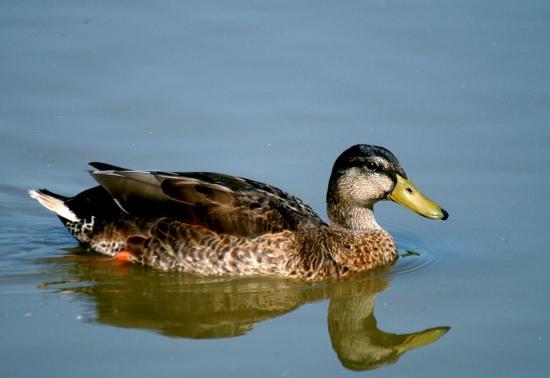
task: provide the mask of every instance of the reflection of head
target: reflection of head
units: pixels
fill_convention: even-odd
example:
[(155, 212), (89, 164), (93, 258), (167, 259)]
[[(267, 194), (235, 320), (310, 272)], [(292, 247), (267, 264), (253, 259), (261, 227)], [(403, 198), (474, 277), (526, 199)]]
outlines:
[(397, 334), (387, 333), (378, 329), (376, 320), (373, 313), (374, 305), (373, 297), (358, 295), (350, 297), (333, 298), (329, 307), (328, 325), (333, 347), (342, 363), (346, 368), (357, 371), (373, 369), (396, 362), (402, 354), (411, 349), (418, 348), (434, 342), (450, 329), (446, 327), (434, 328), (411, 334)]

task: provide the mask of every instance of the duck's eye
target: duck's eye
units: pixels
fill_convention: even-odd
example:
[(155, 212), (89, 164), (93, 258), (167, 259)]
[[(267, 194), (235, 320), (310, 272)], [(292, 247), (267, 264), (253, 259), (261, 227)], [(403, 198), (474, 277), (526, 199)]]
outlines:
[(378, 169), (378, 165), (375, 162), (369, 161), (366, 163), (366, 167), (370, 170), (373, 170), (374, 171)]

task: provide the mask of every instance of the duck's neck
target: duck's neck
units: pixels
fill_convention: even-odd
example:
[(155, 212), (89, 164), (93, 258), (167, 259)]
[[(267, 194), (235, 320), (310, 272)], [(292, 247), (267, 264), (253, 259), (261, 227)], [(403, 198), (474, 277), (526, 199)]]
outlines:
[(369, 232), (383, 229), (377, 224), (372, 206), (362, 207), (354, 206), (340, 203), (328, 202), (327, 209), (331, 227), (347, 230), (354, 232)]

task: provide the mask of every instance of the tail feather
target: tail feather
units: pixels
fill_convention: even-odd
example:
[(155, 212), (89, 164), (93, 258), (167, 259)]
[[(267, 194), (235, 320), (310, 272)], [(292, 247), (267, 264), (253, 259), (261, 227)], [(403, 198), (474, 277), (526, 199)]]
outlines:
[(129, 169), (124, 168), (105, 163), (99, 162), (90, 162), (89, 165), (95, 168), (100, 171), (129, 171)]
[(79, 222), (80, 218), (72, 211), (67, 207), (65, 203), (66, 197), (61, 196), (43, 189), (33, 190), (32, 188), (29, 192), (30, 197), (38, 201), (42, 205), (49, 210), (55, 212), (59, 216), (72, 222)]

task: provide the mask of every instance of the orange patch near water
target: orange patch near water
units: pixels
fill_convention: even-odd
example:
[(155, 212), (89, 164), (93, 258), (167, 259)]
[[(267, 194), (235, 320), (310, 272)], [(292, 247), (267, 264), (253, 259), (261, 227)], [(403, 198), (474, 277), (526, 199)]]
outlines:
[(128, 251), (124, 250), (122, 250), (114, 255), (113, 259), (118, 262), (125, 263), (129, 262), (131, 257), (130, 253)]

